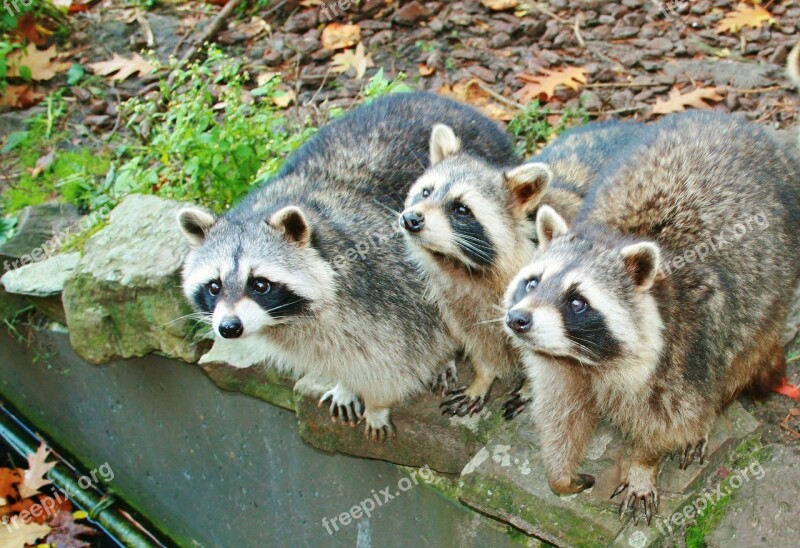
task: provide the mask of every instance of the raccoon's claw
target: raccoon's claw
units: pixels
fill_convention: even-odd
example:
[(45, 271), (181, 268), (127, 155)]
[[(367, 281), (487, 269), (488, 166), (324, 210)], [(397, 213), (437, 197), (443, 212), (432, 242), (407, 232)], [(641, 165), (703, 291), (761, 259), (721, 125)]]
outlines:
[(516, 390), (511, 396), (503, 405), (503, 415), (506, 421), (512, 420), (524, 410), (527, 404), (531, 402), (531, 398), (524, 398), (519, 390)]
[(388, 408), (384, 408), (375, 410), (370, 408), (365, 411), (364, 418), (366, 422), (365, 437), (373, 441), (380, 442), (386, 441), (390, 437), (396, 437), (396, 431), (390, 419), (390, 413)]
[(708, 438), (703, 438), (695, 444), (687, 444), (683, 452), (679, 466), (680, 470), (686, 470), (696, 459), (701, 466), (704, 462), (708, 442)]
[(318, 407), (329, 403), (329, 410), (332, 422), (341, 421), (343, 424), (354, 427), (360, 422), (363, 417), (364, 409), (363, 403), (357, 395), (338, 385), (324, 394), (318, 403)]
[(386, 441), (390, 437), (396, 437), (396, 432), (392, 424), (374, 428), (368, 425), (365, 431), (365, 437), (373, 441), (378, 442), (382, 442)]
[[(622, 520), (626, 512), (630, 509), (631, 511), (634, 525), (638, 525), (639, 518), (644, 515), (647, 525), (651, 524), (652, 516), (658, 511), (659, 497), (657, 489), (651, 486), (641, 488), (633, 486), (626, 481), (619, 485), (610, 498), (613, 499), (622, 493), (623, 497), (619, 507), (619, 519)], [(637, 510), (641, 511), (637, 514)]]
[(448, 366), (437, 375), (431, 382), (430, 387), (431, 392), (440, 396), (443, 396), (447, 393), (450, 386), (454, 386), (458, 381), (458, 373), (454, 362), (451, 362)]
[(477, 413), (481, 411), (485, 405), (485, 396), (470, 396), (466, 393), (467, 387), (461, 387), (447, 393), (448, 399), (441, 403), (440, 406), (443, 415), (448, 414), (452, 416), (456, 415), (460, 417)]

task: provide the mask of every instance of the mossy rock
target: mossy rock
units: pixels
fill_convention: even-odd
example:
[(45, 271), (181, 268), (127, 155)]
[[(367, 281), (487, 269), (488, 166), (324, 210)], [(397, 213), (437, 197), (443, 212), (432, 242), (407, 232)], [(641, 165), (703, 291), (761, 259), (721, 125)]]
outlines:
[(63, 299), (71, 343), (77, 352), (90, 363), (103, 363), (117, 357), (128, 358), (156, 352), (190, 362), (196, 361), (200, 355), (195, 322), (185, 317), (192, 312), (180, 289), (180, 269), (188, 248), (175, 220), (177, 212), (184, 206), (180, 203), (151, 196), (131, 195), (111, 212), (109, 223), (86, 242), (83, 255), (73, 275), (65, 283)]
[(603, 423), (599, 426), (592, 439), (580, 471), (594, 475), (596, 482), (592, 488), (577, 495), (557, 496), (550, 490), (533, 430), (528, 423), (520, 422), (516, 431), (505, 431), (490, 441), (464, 468), (461, 475), (459, 498), (470, 507), (509, 524), (528, 534), (559, 546), (635, 546), (639, 548), (660, 546), (670, 534), (669, 519), (697, 497), (706, 480), (731, 454), (739, 442), (752, 436), (758, 425), (757, 421), (736, 402), (718, 420), (709, 441), (706, 463), (693, 465), (684, 471), (678, 469), (677, 460), (666, 460), (661, 466), (659, 481), (661, 500), (659, 512), (650, 525), (641, 522), (636, 526), (627, 515), (620, 521), (618, 514), (618, 502), (608, 498), (621, 481), (622, 473), (630, 464), (628, 446), (618, 432)]

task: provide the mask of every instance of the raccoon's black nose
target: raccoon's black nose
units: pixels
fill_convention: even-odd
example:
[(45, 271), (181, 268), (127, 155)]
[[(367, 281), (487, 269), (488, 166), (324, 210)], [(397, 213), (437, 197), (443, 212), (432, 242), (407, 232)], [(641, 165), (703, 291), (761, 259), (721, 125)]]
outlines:
[(508, 326), (509, 327), (516, 332), (521, 333), (525, 333), (529, 331), (532, 325), (532, 317), (530, 313), (522, 310), (512, 310), (507, 313), (505, 321)]
[(424, 224), (424, 216), (420, 213), (413, 211), (409, 211), (404, 213), (402, 217), (403, 223), (405, 229), (411, 232), (419, 232), (423, 228)]
[(219, 333), (225, 338), (237, 338), (243, 334), (243, 325), (239, 318), (234, 316), (232, 317), (223, 318), (219, 326)]

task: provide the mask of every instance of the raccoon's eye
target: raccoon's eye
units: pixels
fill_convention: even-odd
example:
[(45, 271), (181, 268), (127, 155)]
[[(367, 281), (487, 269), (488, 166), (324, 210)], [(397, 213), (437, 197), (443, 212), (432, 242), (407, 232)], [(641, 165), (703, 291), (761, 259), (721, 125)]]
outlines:
[(266, 279), (262, 278), (257, 278), (253, 280), (252, 286), (253, 290), (257, 293), (263, 294), (269, 292), (270, 288), (270, 283)]
[(217, 281), (213, 281), (208, 284), (208, 288), (209, 292), (212, 296), (216, 296), (220, 293), (221, 289), (221, 284)]
[(426, 198), (430, 196), (431, 192), (430, 189), (426, 189), (428, 188), (424, 189), (423, 189), (421, 193), (422, 198)]
[(588, 308), (588, 304), (582, 299), (578, 298), (574, 298), (570, 303), (570, 308), (574, 313), (579, 314), (585, 312)]
[(528, 282), (526, 286), (526, 291), (529, 292), (536, 288), (539, 284), (540, 281), (538, 277), (532, 277)]
[(471, 211), (468, 207), (463, 204), (459, 203), (454, 203), (453, 210), (457, 215), (466, 217), (472, 215)]

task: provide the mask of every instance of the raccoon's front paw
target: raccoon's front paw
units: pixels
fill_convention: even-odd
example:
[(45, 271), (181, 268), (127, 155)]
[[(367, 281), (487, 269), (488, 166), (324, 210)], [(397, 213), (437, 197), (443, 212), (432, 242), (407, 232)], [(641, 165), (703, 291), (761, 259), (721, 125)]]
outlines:
[(533, 399), (527, 395), (527, 388), (525, 384), (523, 384), (514, 391), (511, 396), (503, 405), (503, 415), (506, 421), (512, 420), (518, 416)]
[(567, 495), (579, 493), (593, 487), (595, 481), (595, 477), (589, 474), (579, 473), (574, 478), (567, 478), (560, 480), (549, 480), (549, 485), (552, 491), (559, 495)]
[(367, 408), (363, 416), (366, 423), (365, 436), (373, 441), (380, 442), (386, 441), (390, 437), (396, 436), (396, 431), (390, 419), (390, 410), (386, 408), (375, 409)]
[[(630, 509), (632, 513), (634, 525), (638, 525), (638, 521), (642, 514), (645, 516), (647, 524), (650, 525), (653, 515), (658, 511), (659, 497), (657, 488), (653, 481), (641, 474), (635, 474), (631, 473), (628, 480), (619, 485), (610, 498), (612, 499), (621, 494), (622, 498), (619, 509), (619, 516), (621, 521), (627, 511)], [(637, 515), (637, 510), (641, 511)]]
[(318, 404), (320, 407), (325, 404), (330, 404), (329, 409), (332, 421), (337, 422), (337, 420), (348, 426), (355, 427), (362, 418), (364, 410), (364, 406), (358, 395), (337, 384), (335, 387), (323, 394)]
[(680, 470), (684, 470), (696, 460), (698, 460), (699, 465), (703, 464), (705, 459), (708, 442), (707, 435), (694, 444), (687, 444), (683, 452), (679, 466)]
[(469, 414), (470, 415), (480, 412), (484, 408), (486, 401), (486, 394), (479, 394), (475, 395), (470, 392), (470, 388), (464, 386), (446, 393), (449, 399), (447, 399), (439, 405), (443, 415), (450, 414), (448, 415), (462, 417)]
[(434, 378), (430, 385), (431, 392), (440, 396), (444, 396), (450, 387), (455, 385), (458, 381), (458, 375), (455, 362), (451, 362)]

